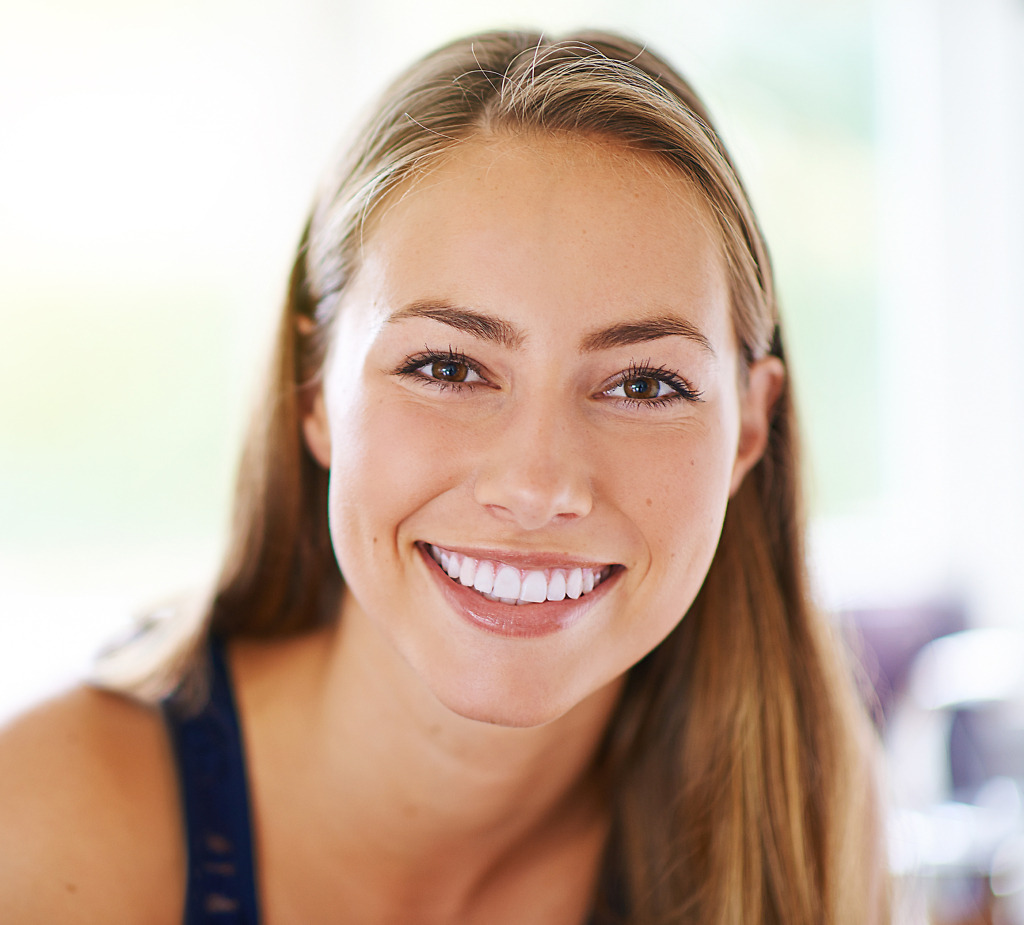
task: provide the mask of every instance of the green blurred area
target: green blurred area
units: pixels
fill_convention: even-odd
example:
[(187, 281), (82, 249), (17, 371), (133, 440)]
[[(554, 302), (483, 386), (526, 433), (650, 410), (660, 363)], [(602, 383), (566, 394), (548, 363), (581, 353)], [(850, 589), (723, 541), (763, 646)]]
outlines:
[(721, 96), (727, 138), (740, 165), (772, 253), (786, 339), (787, 359), (801, 412), (811, 511), (818, 519), (846, 515), (867, 507), (883, 488), (880, 429), (877, 204), (872, 22), (864, 5), (823, 4), (812, 12), (804, 4), (789, 4), (792, 15), (781, 18), (765, 7), (744, 21), (721, 64)]
[(240, 393), (232, 346), (232, 319), (221, 292), (174, 283), (134, 288), (113, 281), (106, 287), (92, 283), (80, 296), (66, 282), (58, 289), (35, 288), (8, 295), (0, 321), (5, 334), (0, 352), (0, 466), (4, 478), (0, 499), (0, 544), (13, 547), (100, 543), (115, 545), (217, 534), (222, 528), (235, 451), (240, 432)]
[[(881, 490), (878, 300), (874, 244), (874, 192), (870, 146), (861, 138), (808, 131), (795, 151), (786, 147), (767, 148), (778, 183), (772, 187), (761, 209), (775, 260), (787, 341), (787, 358), (797, 390), (808, 456), (810, 499), (815, 516), (826, 517), (854, 512)], [(786, 197), (785, 192), (800, 184), (818, 194), (809, 198)]]

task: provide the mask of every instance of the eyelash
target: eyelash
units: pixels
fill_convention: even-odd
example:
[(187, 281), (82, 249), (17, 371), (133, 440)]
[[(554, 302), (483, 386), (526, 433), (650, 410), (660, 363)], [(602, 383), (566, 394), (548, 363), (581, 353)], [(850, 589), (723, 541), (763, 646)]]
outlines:
[(444, 351), (428, 350), (406, 357), (395, 371), (397, 375), (409, 377), (443, 391), (449, 389), (458, 391), (478, 384), (436, 379), (421, 372), (422, 368), (428, 364), (445, 363), (454, 363), (463, 365), (469, 370), (482, 378), (485, 378), (481, 367), (460, 351), (450, 348)]
[(601, 394), (606, 394), (632, 380), (641, 379), (650, 379), (664, 383), (674, 390), (671, 394), (652, 399), (643, 399), (622, 397), (615, 399), (629, 407), (658, 408), (681, 400), (691, 402), (703, 402), (702, 392), (694, 388), (685, 380), (674, 372), (663, 367), (652, 366), (649, 362), (639, 364), (633, 363), (614, 380)]
[[(685, 380), (671, 370), (645, 362), (640, 364), (633, 363), (599, 393), (604, 395), (632, 380), (649, 379), (664, 383), (674, 390), (671, 394), (652, 399), (621, 397), (613, 399), (629, 407), (650, 409), (662, 407), (678, 401), (703, 402), (702, 392), (694, 388)], [(398, 375), (414, 379), (441, 391), (448, 390), (461, 391), (465, 388), (471, 388), (478, 384), (437, 379), (420, 372), (425, 366), (440, 363), (454, 363), (462, 365), (486, 381), (482, 368), (462, 352), (450, 348), (442, 351), (428, 349), (406, 357), (394, 372)]]

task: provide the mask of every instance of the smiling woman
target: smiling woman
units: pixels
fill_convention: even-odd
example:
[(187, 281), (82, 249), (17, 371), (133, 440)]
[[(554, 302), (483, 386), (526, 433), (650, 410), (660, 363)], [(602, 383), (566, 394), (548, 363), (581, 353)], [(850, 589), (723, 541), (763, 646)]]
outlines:
[(415, 65), (388, 93), (355, 145), (320, 191), (296, 259), (266, 402), (255, 420), (240, 474), (234, 544), (208, 606), (157, 620), (101, 665), (99, 684), (46, 706), (5, 733), (0, 803), (12, 834), (0, 872), (0, 910), (17, 920), (179, 922), (532, 923), (858, 923), (882, 921), (885, 907), (869, 741), (839, 652), (804, 591), (792, 412), (767, 254), (738, 178), (692, 89), (658, 58), (619, 37), (594, 33), (554, 42), (533, 34), (496, 33), (454, 42)]

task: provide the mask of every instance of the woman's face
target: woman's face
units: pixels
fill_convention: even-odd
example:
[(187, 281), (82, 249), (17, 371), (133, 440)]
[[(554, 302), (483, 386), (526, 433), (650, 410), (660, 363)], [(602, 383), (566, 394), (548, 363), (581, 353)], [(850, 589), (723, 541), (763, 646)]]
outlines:
[(465, 143), (451, 159), (390, 202), (368, 231), (360, 268), (345, 295), (323, 380), (323, 393), (304, 423), (313, 454), (330, 470), (330, 523), (333, 545), (348, 587), (342, 617), (368, 627), (385, 653), (451, 710), (468, 717), (512, 726), (547, 723), (614, 683), (671, 631), (691, 605), (714, 556), (728, 498), (763, 449), (769, 412), (783, 375), (774, 358), (755, 364), (741, 389), (724, 264), (711, 218), (689, 184), (649, 156), (593, 141), (530, 137)]

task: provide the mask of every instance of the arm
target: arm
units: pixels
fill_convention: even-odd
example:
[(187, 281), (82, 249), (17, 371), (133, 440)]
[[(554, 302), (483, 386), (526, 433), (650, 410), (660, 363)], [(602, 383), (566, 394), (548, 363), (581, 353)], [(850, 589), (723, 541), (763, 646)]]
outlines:
[(100, 923), (118, 922), (174, 925), (181, 922), (185, 862), (178, 819), (176, 782), (159, 712), (107, 693), (81, 688), (41, 706), (10, 724), (0, 735), (0, 921), (25, 922)]

